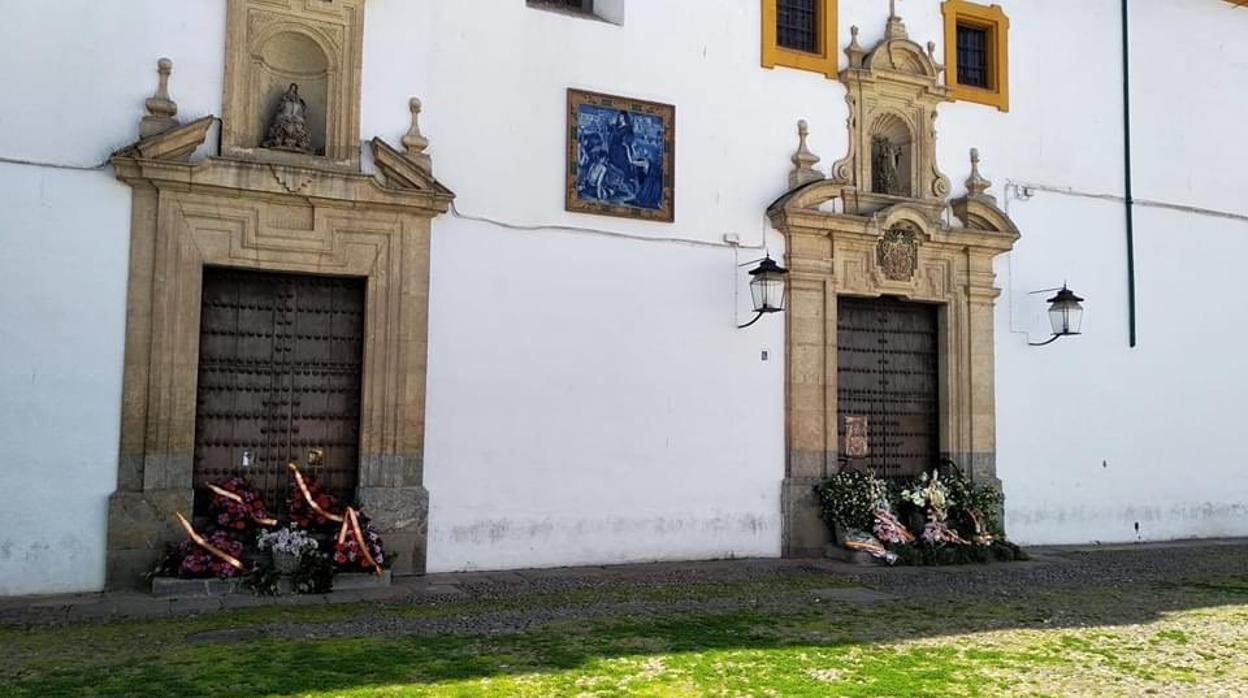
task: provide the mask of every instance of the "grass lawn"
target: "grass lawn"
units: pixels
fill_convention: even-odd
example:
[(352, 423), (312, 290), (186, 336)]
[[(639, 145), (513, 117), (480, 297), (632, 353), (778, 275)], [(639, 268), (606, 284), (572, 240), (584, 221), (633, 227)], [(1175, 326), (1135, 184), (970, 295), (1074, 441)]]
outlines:
[[(378, 607), (267, 608), (172, 621), (24, 629), (0, 628), (0, 696), (299, 696), (364, 698), (376, 696), (729, 695), (829, 696), (1144, 695), (1234, 696), (1248, 694), (1248, 578), (1194, 578), (1178, 583), (1139, 582), (1110, 588), (1038, 589), (1010, 595), (947, 594), (862, 604), (823, 599), (814, 590), (835, 585), (813, 573), (777, 581), (602, 594), (560, 594), (497, 602), (470, 602), (438, 607)], [(625, 601), (648, 603), (650, 612), (544, 622), (507, 632), (462, 632), (420, 635), (385, 632), (326, 639), (300, 639), (300, 627), (330, 628), (367, 617), (388, 628), (387, 621), (459, 621), (552, 608), (585, 609)]]

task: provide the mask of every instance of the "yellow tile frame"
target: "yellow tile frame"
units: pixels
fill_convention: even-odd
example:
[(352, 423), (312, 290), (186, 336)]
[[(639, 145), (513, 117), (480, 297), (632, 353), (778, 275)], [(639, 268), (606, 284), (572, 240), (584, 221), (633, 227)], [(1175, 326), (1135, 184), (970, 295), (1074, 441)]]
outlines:
[[(955, 100), (972, 102), (992, 106), (1003, 112), (1009, 112), (1009, 82), (1008, 37), (1009, 21), (999, 5), (984, 6), (960, 0), (946, 0), (942, 5), (942, 13), (944, 18), (945, 78)], [(957, 27), (960, 25), (986, 30), (989, 38), (988, 56), (989, 88), (962, 85), (957, 83)]]
[(777, 0), (762, 0), (762, 66), (769, 69), (779, 66), (820, 73), (831, 79), (836, 79), (838, 72), (838, 53), (836, 48), (838, 27), (837, 10), (837, 0), (819, 0), (820, 33), (819, 40), (820, 52), (812, 53), (790, 49), (777, 45)]

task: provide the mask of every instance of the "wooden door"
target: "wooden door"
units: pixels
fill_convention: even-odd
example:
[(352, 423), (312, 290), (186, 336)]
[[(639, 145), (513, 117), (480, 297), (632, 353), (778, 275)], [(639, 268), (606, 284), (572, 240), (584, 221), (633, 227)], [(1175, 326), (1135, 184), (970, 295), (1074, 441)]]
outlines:
[[(352, 499), (357, 479), (365, 286), (365, 279), (290, 275), (208, 267), (204, 269), (202, 303), (194, 473), (198, 511), (203, 512), (203, 486), (242, 473), (264, 493), (266, 504), (275, 512), (285, 511), (288, 483), (287, 462), (307, 463), (310, 450), (322, 449), (324, 462), (309, 469), (332, 494)], [(242, 465), (245, 451), (252, 458), (249, 468)]]
[(865, 466), (881, 476), (898, 477), (915, 475), (936, 465), (939, 457), (939, 419), (937, 306), (884, 298), (870, 299), (840, 298), (838, 302), (838, 366), (837, 370), (838, 428), (842, 455), (846, 455), (846, 418), (866, 418), (868, 456), (850, 459), (851, 467)]

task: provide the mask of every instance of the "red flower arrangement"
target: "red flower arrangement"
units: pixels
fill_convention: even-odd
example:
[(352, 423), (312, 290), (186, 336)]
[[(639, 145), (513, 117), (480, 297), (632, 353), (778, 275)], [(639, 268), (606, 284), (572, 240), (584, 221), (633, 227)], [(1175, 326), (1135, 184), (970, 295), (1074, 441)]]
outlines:
[(363, 513), (357, 511), (356, 516), (368, 552), (368, 556), (363, 555), (356, 536), (349, 532), (344, 536), (340, 535), (334, 549), (333, 559), (336, 566), (343, 571), (352, 571), (375, 572), (375, 568), (368, 562), (369, 556), (378, 567), (385, 566), (385, 554), (383, 549), (381, 536)]
[[(182, 559), (178, 566), (178, 576), (182, 578), (201, 578), (216, 577), (224, 579), (242, 575), (240, 570), (209, 553), (192, 541), (186, 539), (178, 547), (178, 553)], [(218, 530), (207, 537), (208, 542), (217, 549), (236, 558), (242, 554), (244, 547), (242, 543), (231, 538), (226, 531)]]
[(245, 532), (258, 525), (267, 527), (276, 525), (277, 521), (270, 518), (261, 493), (242, 477), (235, 477), (223, 482), (208, 487), (214, 493), (209, 508), (210, 516), (215, 525), (235, 532)]
[[(330, 529), (337, 530), (339, 524), (312, 508), (293, 477), (288, 492), (288, 505), (289, 517), (292, 524), (299, 528), (308, 529)], [(313, 477), (305, 477), (304, 481), (311, 499), (324, 511), (332, 512), (339, 509), (339, 503), (336, 497), (324, 491), (323, 487)]]

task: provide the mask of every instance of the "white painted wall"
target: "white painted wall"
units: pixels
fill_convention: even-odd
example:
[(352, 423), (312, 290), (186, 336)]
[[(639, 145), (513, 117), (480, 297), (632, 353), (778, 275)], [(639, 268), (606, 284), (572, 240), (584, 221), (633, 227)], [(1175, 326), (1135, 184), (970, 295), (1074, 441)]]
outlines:
[[(755, 246), (764, 240), (763, 209), (783, 190), (798, 117), (810, 120), (812, 149), (828, 164), (845, 152), (843, 87), (816, 74), (759, 68), (759, 2), (625, 0), (622, 25), (531, 9), (521, 0), (369, 0), (361, 135), (397, 141), (407, 127), (406, 99), (420, 95), (437, 175), (456, 192), (461, 217), (441, 217), (434, 228), (426, 480), (431, 496), (429, 568), (447, 570), (780, 553), (779, 483), (783, 475), (783, 331), (780, 317), (737, 332), (748, 302), (737, 264), (759, 253), (722, 246), (725, 232)], [(1149, 207), (1136, 209), (1140, 346), (1126, 348), (1125, 236), (1120, 202), (1039, 191), (1028, 201), (1004, 201), (1006, 179), (1093, 194), (1122, 195), (1122, 149), (1118, 2), (1080, 2), (1080, 31), (1048, 1), (1005, 0), (1011, 23), (1011, 112), (963, 103), (942, 106), (938, 146), (941, 166), (960, 190), (969, 146), (980, 147), (985, 172), (1025, 235), (1014, 253), (998, 261), (998, 469), (1006, 486), (1010, 532), (1023, 543), (1135, 540), (1184, 536), (1248, 534), (1248, 491), (1235, 438), (1248, 387), (1237, 348), (1246, 340), (1232, 266), (1248, 252), (1248, 222)], [(93, 589), (103, 582), (104, 506), (115, 481), (130, 193), (110, 173), (3, 164), (0, 178), (0, 491), (20, 494), (0, 506), (0, 594)], [(91, 166), (134, 138), (160, 55), (176, 61), (171, 90), (184, 118), (220, 113), (224, 0), (60, 0), (52, 4), (0, 0), (8, 20), (0, 29), (0, 157)], [(1248, 13), (1215, 3), (1133, 2), (1136, 197), (1247, 214), (1239, 165), (1248, 158), (1241, 122), (1248, 79)], [(674, 103), (677, 115), (677, 222), (663, 225), (563, 212), (564, 100), (567, 86)], [(1038, 349), (1025, 344), (1044, 337), (1043, 296), (1027, 293), (1065, 280), (1088, 299), (1084, 336)], [(856, 23), (867, 46), (882, 34), (886, 2), (841, 0), (841, 36)], [(939, 3), (902, 2), (901, 10), (913, 39), (943, 41)]]
[[(129, 189), (115, 182), (100, 186), (95, 174), (39, 169), (0, 164), (0, 217), (0, 408), (0, 494), (0, 594), (81, 590), (99, 587), (103, 582), (106, 497), (115, 487), (128, 237), (125, 226), (97, 226), (97, 220), (127, 215)], [(87, 197), (90, 205), (81, 205), (76, 197)]]
[[(1248, 462), (1239, 440), (1248, 385), (1241, 348), (1248, 336), (1239, 286), (1241, 260), (1248, 251), (1248, 206), (1243, 196), (1248, 145), (1240, 135), (1248, 77), (1248, 50), (1241, 38), (1248, 27), (1248, 14), (1224, 4), (1150, 1), (1131, 3), (1133, 181), (1136, 200), (1202, 207), (1239, 215), (1238, 219), (1140, 205), (1135, 208), (1138, 347), (1128, 348), (1125, 214), (1123, 203), (1040, 192), (1031, 201), (1008, 203), (1025, 237), (1010, 257), (998, 263), (998, 280), (1005, 290), (998, 308), (998, 464), (1007, 494), (1007, 521), (1013, 536), (1022, 543), (1080, 543), (1248, 534)], [(1024, 107), (1025, 90), (1015, 72), (1016, 106), (1007, 129), (1026, 119), (1026, 130), (1076, 138), (1074, 150), (1039, 149), (1053, 164), (1034, 168), (1020, 161), (1005, 172), (1014, 180), (1073, 188), (1086, 193), (1122, 195), (1121, 83), (1109, 78), (1086, 98), (1086, 110), (1067, 114), (1064, 96), (1082, 89), (1069, 76), (1046, 86), (1042, 103)], [(1043, 296), (1026, 294), (1066, 280), (1088, 299), (1084, 336), (1033, 349), (1007, 328), (1030, 330), (1033, 341), (1044, 338)], [(1080, 4), (1096, 14), (1107, 45), (1088, 54), (1080, 44), (1091, 32), (1061, 31), (1063, 49), (1042, 54), (1072, 58), (1057, 74), (1080, 75), (1074, 60), (1095, 71), (1119, 71), (1121, 64), (1117, 3)], [(1028, 58), (1017, 42), (1028, 22), (1010, 3), (1015, 65)]]
[[(104, 585), (106, 501), (116, 484), (131, 192), (107, 170), (73, 170), (0, 163), (0, 494), (0, 595), (94, 590)], [(31, 3), (0, 0), (6, 21), (0, 27), (0, 158), (90, 167), (101, 164), (112, 151), (134, 140), (143, 101), (155, 89), (154, 59), (166, 54), (178, 58), (176, 79), (197, 87), (176, 93), (184, 118), (220, 112), (220, 93), (224, 12), (218, 0), (182, 0), (176, 4), (151, 0), (67, 1)]]

